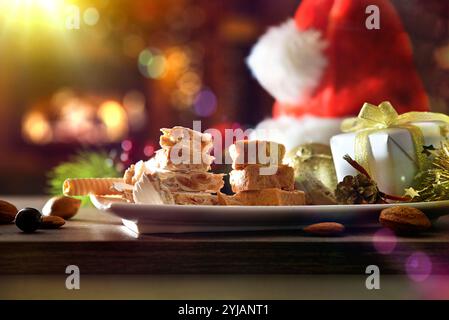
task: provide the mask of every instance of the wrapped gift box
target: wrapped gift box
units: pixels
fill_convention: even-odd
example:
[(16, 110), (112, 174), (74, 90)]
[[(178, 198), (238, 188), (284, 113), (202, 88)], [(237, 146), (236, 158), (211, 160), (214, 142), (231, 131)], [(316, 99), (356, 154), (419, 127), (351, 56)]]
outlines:
[[(386, 193), (394, 195), (404, 195), (404, 189), (410, 187), (414, 177), (418, 172), (417, 150), (415, 148), (410, 131), (405, 128), (387, 128), (374, 131), (368, 135), (366, 150), (368, 161), (368, 169), (372, 177), (378, 184), (380, 190)], [(344, 154), (348, 154), (354, 159), (356, 159), (355, 151), (356, 139), (358, 132), (351, 132), (338, 135), (332, 137), (330, 143), (338, 181), (342, 181), (346, 175), (356, 175), (358, 172), (349, 165), (343, 158)], [(446, 128), (446, 124), (439, 122), (414, 122), (413, 125), (421, 129), (424, 140), (424, 146), (431, 145), (437, 148), (442, 140), (445, 139), (445, 131), (441, 128)]]

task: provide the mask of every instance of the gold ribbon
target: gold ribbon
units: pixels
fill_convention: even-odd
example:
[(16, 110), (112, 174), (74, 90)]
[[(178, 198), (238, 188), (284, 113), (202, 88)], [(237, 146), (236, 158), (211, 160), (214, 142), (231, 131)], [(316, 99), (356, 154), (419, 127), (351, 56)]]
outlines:
[(364, 104), (358, 116), (358, 117), (346, 119), (342, 122), (341, 129), (344, 132), (357, 132), (355, 143), (355, 159), (361, 165), (371, 174), (368, 161), (369, 157), (369, 135), (376, 131), (391, 128), (401, 128), (409, 131), (414, 145), (418, 169), (422, 168), (426, 159), (422, 152), (423, 148), (424, 138), (421, 130), (412, 124), (414, 122), (432, 122), (437, 121), (449, 124), (449, 116), (440, 113), (426, 112), (409, 112), (399, 115), (393, 107), (390, 102), (383, 102), (378, 106), (367, 103)]

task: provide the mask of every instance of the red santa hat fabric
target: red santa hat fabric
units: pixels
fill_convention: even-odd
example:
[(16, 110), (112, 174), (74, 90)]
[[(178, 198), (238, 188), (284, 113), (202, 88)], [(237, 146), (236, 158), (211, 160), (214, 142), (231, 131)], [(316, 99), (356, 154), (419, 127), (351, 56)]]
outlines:
[[(342, 118), (357, 115), (364, 102), (377, 104), (383, 101), (390, 101), (400, 113), (411, 111), (427, 111), (429, 107), (428, 98), (415, 68), (410, 40), (395, 9), (388, 0), (302, 0), (294, 18), (277, 27), (270, 28), (266, 34), (262, 36), (252, 50), (247, 62), (254, 75), (261, 84), (276, 100), (273, 110), (274, 118), (285, 116), (301, 118), (305, 115), (321, 118)], [(378, 9), (380, 20), (379, 29), (369, 29), (365, 24), (371, 13), (367, 8), (374, 5)]]

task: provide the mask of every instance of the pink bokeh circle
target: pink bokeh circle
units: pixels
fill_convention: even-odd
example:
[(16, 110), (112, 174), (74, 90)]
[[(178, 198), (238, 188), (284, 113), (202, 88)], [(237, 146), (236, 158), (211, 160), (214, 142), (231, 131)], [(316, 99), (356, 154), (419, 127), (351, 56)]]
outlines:
[(373, 236), (373, 244), (375, 248), (379, 253), (384, 254), (389, 254), (393, 252), (396, 247), (397, 243), (397, 238), (395, 234), (390, 230), (385, 228), (382, 228), (377, 231)]

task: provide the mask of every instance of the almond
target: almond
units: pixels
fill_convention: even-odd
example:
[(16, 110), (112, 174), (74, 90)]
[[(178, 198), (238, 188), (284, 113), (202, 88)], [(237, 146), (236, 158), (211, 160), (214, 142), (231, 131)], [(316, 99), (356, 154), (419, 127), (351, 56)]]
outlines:
[(42, 219), (40, 227), (42, 229), (55, 229), (59, 228), (65, 224), (65, 220), (63, 218), (56, 216), (43, 216)]
[(55, 216), (60, 217), (66, 220), (71, 218), (76, 215), (79, 209), (81, 204), (81, 200), (75, 198), (64, 196), (57, 196), (59, 197), (54, 197), (47, 201), (42, 210), (43, 216)]
[(306, 233), (308, 233), (312, 235), (323, 236), (336, 236), (340, 235), (345, 231), (345, 227), (342, 224), (334, 222), (321, 222), (323, 223), (319, 223), (313, 224), (308, 226), (303, 229)]
[(420, 210), (416, 208), (405, 206), (394, 206), (389, 208), (382, 210), (379, 218), (379, 222), (385, 227), (391, 229), (397, 233), (415, 233), (429, 229), (431, 226), (431, 222), (424, 213)]
[(0, 201), (0, 224), (7, 224), (13, 222), (18, 211), (16, 207), (12, 204), (8, 202), (1, 200)]

